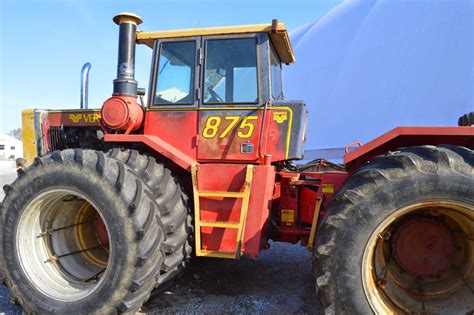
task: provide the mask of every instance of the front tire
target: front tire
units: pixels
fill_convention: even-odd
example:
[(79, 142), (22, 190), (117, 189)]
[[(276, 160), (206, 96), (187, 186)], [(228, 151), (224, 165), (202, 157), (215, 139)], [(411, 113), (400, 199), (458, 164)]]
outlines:
[(317, 294), (327, 314), (352, 314), (423, 313), (464, 314), (474, 311), (474, 301), (472, 293), (474, 286), (474, 153), (469, 149), (451, 146), (425, 146), (407, 148), (378, 157), (352, 175), (334, 198), (318, 231), (314, 255), (314, 264)]
[(50, 155), (36, 159), (34, 164), (6, 190), (6, 195), (2, 207), (3, 220), (2, 243), (6, 284), (9, 288), (12, 299), (22, 306), (26, 313), (77, 314), (98, 314), (135, 313), (146, 300), (157, 282), (160, 268), (163, 262), (163, 243), (164, 235), (156, 203), (150, 196), (150, 192), (134, 171), (121, 162), (96, 151), (75, 149), (54, 152)]

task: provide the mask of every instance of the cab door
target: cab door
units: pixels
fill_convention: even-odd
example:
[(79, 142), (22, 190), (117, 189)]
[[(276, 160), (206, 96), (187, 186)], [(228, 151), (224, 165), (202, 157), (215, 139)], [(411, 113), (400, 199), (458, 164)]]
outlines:
[(198, 99), (197, 92), (199, 88), (199, 66), (198, 57), (201, 44), (200, 37), (161, 39), (155, 42), (152, 76), (150, 81), (148, 106), (145, 119), (145, 134), (157, 136), (161, 139), (192, 159), (195, 159), (197, 150), (196, 141), (198, 114)]
[(260, 135), (265, 124), (264, 120), (269, 121), (265, 117), (262, 82), (258, 65), (262, 63), (260, 59), (261, 52), (259, 46), (262, 40), (259, 34), (252, 35), (220, 37), (204, 37), (202, 41), (203, 56), (201, 66), (201, 87), (199, 104), (198, 125), (198, 161), (214, 160), (231, 161), (257, 161), (261, 150)]

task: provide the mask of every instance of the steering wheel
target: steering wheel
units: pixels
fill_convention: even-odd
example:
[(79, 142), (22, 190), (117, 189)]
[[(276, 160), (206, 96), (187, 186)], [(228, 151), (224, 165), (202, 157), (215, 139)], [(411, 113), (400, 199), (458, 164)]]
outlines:
[(213, 99), (217, 100), (220, 103), (224, 103), (224, 102), (220, 96), (209, 86), (208, 85), (207, 89), (211, 95)]

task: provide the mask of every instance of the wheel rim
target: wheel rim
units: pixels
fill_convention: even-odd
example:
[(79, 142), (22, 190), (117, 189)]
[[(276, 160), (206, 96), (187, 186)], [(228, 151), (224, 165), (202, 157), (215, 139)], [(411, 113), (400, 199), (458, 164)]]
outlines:
[(109, 231), (106, 222), (96, 206), (92, 201), (79, 192), (67, 189), (55, 189), (40, 194), (28, 203), (20, 218), (16, 235), (16, 241), (17, 253), (21, 268), (33, 287), (48, 297), (59, 301), (72, 302), (80, 300), (90, 295), (100, 287), (108, 271), (109, 257), (112, 253), (112, 248), (109, 244)]
[(447, 201), (432, 200), (410, 205), (394, 212), (381, 223), (372, 234), (364, 251), (362, 266), (362, 277), (365, 294), (373, 311), (379, 314), (415, 312), (419, 313), (444, 312), (454, 314), (472, 312), (474, 305), (474, 212), (471, 206), (464, 203)]

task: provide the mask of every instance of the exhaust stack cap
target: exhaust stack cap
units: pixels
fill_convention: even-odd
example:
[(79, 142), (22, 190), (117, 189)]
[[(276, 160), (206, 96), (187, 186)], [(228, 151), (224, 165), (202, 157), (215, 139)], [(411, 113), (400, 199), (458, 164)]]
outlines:
[(139, 16), (133, 13), (129, 12), (122, 12), (113, 17), (113, 21), (118, 25), (122, 24), (123, 23), (132, 23), (136, 25), (140, 25), (143, 21)]

